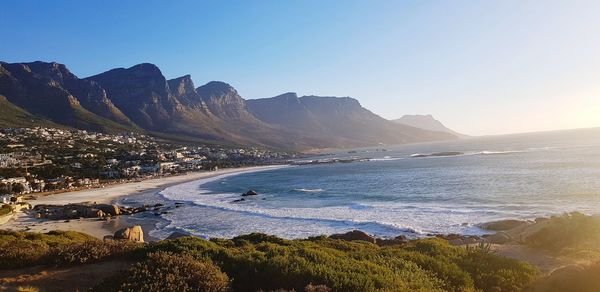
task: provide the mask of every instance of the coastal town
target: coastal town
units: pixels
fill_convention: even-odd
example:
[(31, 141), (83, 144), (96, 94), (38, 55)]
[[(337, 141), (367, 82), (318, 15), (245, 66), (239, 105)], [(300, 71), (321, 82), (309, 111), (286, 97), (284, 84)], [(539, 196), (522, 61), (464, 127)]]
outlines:
[[(136, 133), (107, 134), (80, 130), (71, 130), (55, 128), (37, 127), (33, 128), (8, 128), (0, 129), (0, 205), (16, 205), (26, 197), (35, 194), (73, 190), (131, 181), (137, 181), (155, 177), (170, 176), (195, 171), (211, 171), (223, 168), (262, 165), (280, 164), (296, 157), (295, 153), (280, 152), (253, 147), (242, 148), (222, 145), (198, 144), (178, 144), (163, 141), (152, 136)], [(0, 210), (0, 216), (3, 210), (10, 210), (6, 207)]]

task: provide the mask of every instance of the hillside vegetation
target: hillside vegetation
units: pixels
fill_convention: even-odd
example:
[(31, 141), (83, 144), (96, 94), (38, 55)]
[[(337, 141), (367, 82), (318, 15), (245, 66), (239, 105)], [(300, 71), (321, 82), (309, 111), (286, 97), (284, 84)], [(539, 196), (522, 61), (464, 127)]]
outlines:
[(126, 291), (268, 291), (280, 289), (302, 291), (506, 291), (518, 291), (533, 281), (537, 274), (536, 269), (525, 263), (497, 256), (480, 249), (467, 249), (449, 245), (445, 240), (434, 238), (414, 240), (402, 245), (380, 247), (374, 244), (360, 241), (349, 242), (321, 237), (299, 240), (286, 240), (262, 234), (252, 234), (229, 239), (206, 240), (193, 237), (186, 237), (147, 244), (138, 244), (123, 242), (102, 242), (84, 234), (73, 232), (53, 232), (42, 234), (0, 231), (0, 261), (4, 270), (43, 265), (49, 268), (77, 266), (118, 259), (131, 262), (130, 268), (114, 274), (107, 274), (103, 280), (89, 285), (99, 291), (121, 290)]

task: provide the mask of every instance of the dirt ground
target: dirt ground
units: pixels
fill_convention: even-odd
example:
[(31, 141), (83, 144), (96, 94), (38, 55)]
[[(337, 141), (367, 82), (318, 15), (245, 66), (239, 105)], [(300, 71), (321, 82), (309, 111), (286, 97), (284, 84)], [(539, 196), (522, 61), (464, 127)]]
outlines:
[(121, 270), (127, 269), (131, 264), (131, 262), (119, 261), (107, 261), (101, 263), (82, 265), (72, 267), (58, 268), (43, 266), (39, 266), (21, 269), (7, 270), (0, 270), (0, 291), (20, 291), (18, 287), (33, 287), (38, 289), (38, 291), (86, 291), (104, 278), (117, 274)]

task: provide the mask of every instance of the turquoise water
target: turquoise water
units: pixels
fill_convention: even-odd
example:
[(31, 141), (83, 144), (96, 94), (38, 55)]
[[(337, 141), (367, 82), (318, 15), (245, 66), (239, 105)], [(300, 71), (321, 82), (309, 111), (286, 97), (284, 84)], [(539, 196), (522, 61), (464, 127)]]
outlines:
[[(357, 149), (355, 153), (341, 152), (318, 159), (338, 157), (363, 157), (373, 159), (367, 162), (298, 166), (243, 174), (193, 182), (167, 188), (160, 194), (167, 200), (187, 202), (181, 210), (163, 216), (167, 223), (153, 235), (163, 237), (175, 230), (183, 230), (197, 235), (211, 237), (227, 237), (254, 232), (263, 232), (289, 238), (335, 233), (358, 229), (380, 236), (389, 237), (401, 234), (416, 236), (432, 233), (451, 233), (479, 234), (484, 232), (475, 226), (479, 223), (506, 218), (530, 219), (577, 210), (591, 214), (600, 213), (600, 129), (581, 130), (468, 139), (459, 141), (399, 146), (385, 146), (387, 152), (373, 148)], [(410, 157), (416, 153), (426, 154), (445, 151), (460, 151), (462, 155), (443, 157)], [(255, 190), (261, 195), (247, 198), (241, 202), (232, 202), (249, 189)]]

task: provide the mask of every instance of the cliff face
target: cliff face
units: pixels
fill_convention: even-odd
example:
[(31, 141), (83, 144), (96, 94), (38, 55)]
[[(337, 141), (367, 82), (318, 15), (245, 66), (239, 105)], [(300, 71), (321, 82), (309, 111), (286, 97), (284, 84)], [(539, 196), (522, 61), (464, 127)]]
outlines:
[(93, 76), (86, 78), (86, 80), (90, 80), (95, 82), (104, 88), (116, 106), (134, 122), (143, 128), (155, 131), (167, 130), (170, 122), (181, 108), (179, 101), (171, 94), (167, 81), (158, 67), (152, 64), (143, 63), (126, 69), (122, 68), (112, 70)]
[(256, 119), (248, 112), (245, 100), (243, 99), (233, 87), (226, 83), (218, 81), (212, 81), (197, 88), (196, 91), (202, 100), (207, 106), (211, 113), (224, 120), (233, 120)]
[(208, 107), (204, 101), (196, 91), (195, 87), (190, 75), (186, 75), (181, 77), (169, 80), (168, 79), (168, 84), (172, 94), (184, 105), (191, 108), (208, 112)]
[(11, 124), (11, 119), (17, 120), (19, 125), (27, 124), (36, 125), (45, 120), (71, 127), (101, 131), (148, 131), (160, 134), (175, 135), (183, 139), (189, 138), (299, 150), (317, 148), (369, 146), (381, 143), (392, 144), (457, 138), (451, 134), (425, 130), (390, 122), (363, 108), (357, 100), (350, 98), (307, 96), (299, 97), (293, 93), (286, 93), (277, 97), (245, 101), (234, 87), (224, 82), (213, 81), (196, 88), (189, 74), (168, 81), (157, 66), (146, 63), (127, 68), (119, 68), (86, 78), (80, 79), (68, 70), (66, 66), (56, 63), (34, 62), (30, 63), (0, 63), (0, 95), (5, 97), (1, 102), (19, 113), (20, 119), (12, 116), (4, 118), (2, 124)]

